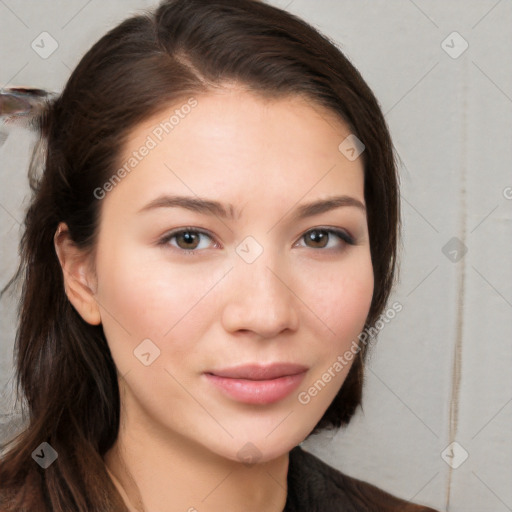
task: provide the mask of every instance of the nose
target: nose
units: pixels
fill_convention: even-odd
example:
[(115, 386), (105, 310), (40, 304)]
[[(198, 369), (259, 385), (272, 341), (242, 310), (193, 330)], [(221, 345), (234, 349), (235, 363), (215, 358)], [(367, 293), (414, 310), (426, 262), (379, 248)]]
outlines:
[(233, 333), (241, 331), (249, 331), (262, 338), (272, 338), (287, 330), (296, 331), (299, 324), (299, 300), (294, 293), (291, 273), (284, 263), (276, 258), (269, 255), (267, 250), (257, 260), (250, 264), (239, 260), (231, 272), (222, 312), (222, 322), (226, 331)]

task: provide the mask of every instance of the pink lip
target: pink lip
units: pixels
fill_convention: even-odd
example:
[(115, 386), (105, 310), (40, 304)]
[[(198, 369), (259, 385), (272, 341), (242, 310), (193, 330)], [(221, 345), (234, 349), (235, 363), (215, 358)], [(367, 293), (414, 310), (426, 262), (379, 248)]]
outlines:
[(223, 392), (238, 401), (250, 404), (270, 404), (283, 399), (299, 386), (308, 368), (300, 365), (285, 363), (277, 363), (269, 365), (263, 365), (253, 364), (211, 371), (205, 373), (206, 378)]

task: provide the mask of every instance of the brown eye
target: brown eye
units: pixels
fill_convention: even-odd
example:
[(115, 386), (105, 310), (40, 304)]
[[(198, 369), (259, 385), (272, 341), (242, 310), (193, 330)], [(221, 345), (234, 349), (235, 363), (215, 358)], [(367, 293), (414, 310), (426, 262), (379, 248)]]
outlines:
[(171, 246), (177, 250), (190, 254), (199, 253), (201, 249), (207, 248), (211, 245), (212, 237), (205, 232), (192, 229), (180, 229), (166, 235), (159, 241), (159, 245), (164, 246)]
[(183, 249), (196, 249), (199, 240), (199, 236), (197, 232), (188, 231), (184, 231), (174, 236), (176, 240), (178, 246)]
[(304, 235), (306, 240), (311, 241), (313, 248), (321, 248), (326, 247), (329, 240), (329, 236), (326, 230), (313, 230)]
[[(341, 249), (345, 244), (354, 245), (355, 243), (352, 237), (347, 233), (341, 230), (335, 229), (317, 228), (309, 231), (302, 236), (305, 241), (307, 247), (315, 249)], [(336, 245), (336, 238), (338, 242)]]

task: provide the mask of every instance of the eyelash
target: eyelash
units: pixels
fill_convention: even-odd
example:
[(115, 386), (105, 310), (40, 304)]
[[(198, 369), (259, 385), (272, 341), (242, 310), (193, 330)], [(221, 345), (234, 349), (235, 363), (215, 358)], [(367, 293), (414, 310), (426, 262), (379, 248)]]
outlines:
[[(169, 233), (163, 236), (157, 243), (158, 246), (167, 246), (170, 240), (183, 233), (191, 233), (204, 235), (213, 240), (213, 237), (206, 231), (191, 227), (187, 227), (185, 228), (180, 228)], [(355, 240), (346, 232), (339, 229), (327, 227), (316, 227), (307, 231), (301, 236), (299, 240), (303, 239), (307, 234), (316, 231), (324, 232), (330, 235), (333, 234), (340, 238), (345, 243), (351, 245), (355, 245)], [(197, 255), (202, 249), (194, 249), (192, 250), (182, 249), (178, 247), (172, 246), (173, 249), (185, 255)], [(332, 248), (328, 249), (320, 248), (316, 248), (316, 250), (333, 251), (339, 251), (343, 249), (343, 247), (339, 248)]]

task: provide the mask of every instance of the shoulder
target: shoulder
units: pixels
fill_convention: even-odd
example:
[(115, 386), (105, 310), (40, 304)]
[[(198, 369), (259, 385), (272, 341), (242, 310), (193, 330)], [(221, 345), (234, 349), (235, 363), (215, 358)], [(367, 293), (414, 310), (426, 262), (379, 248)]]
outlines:
[(305, 451), (298, 445), (290, 453), (290, 459), (288, 473), (288, 492), (285, 512), (298, 512), (304, 510), (307, 504), (309, 510), (322, 510), (322, 512), (333, 512), (337, 511), (356, 512), (439, 512), (431, 508), (415, 504), (394, 496), (387, 492), (367, 482), (346, 475), (330, 466), (314, 455)]

